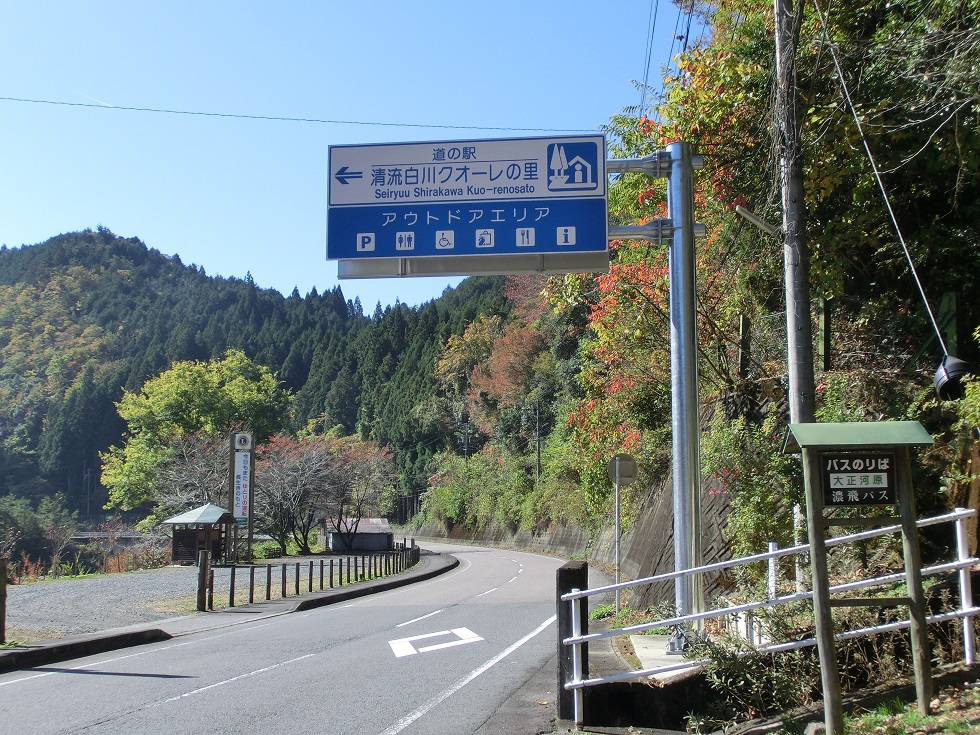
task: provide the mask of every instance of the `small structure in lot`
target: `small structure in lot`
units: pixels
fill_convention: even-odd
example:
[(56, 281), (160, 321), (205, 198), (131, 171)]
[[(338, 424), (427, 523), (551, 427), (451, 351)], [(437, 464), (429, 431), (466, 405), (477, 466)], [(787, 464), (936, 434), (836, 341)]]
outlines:
[(329, 549), (336, 552), (361, 551), (387, 551), (393, 549), (393, 533), (386, 518), (362, 518), (358, 519), (344, 519), (339, 525), (335, 519), (324, 519), (320, 524)]
[(161, 523), (173, 526), (172, 543), (172, 564), (195, 564), (200, 551), (206, 550), (211, 552), (212, 561), (222, 561), (227, 557), (232, 539), (231, 530), (235, 522), (233, 515), (229, 511), (209, 502), (200, 507), (175, 516)]

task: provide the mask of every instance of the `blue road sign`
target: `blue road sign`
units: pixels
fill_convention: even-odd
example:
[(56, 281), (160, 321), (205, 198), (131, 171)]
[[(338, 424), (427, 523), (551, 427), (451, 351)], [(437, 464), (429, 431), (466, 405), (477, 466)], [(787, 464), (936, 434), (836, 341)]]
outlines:
[(558, 253), (594, 253), (607, 251), (606, 156), (604, 138), (599, 135), (550, 138), (505, 139), (376, 145), (332, 146), (329, 152), (329, 199), (327, 241), (327, 259), (343, 260), (453, 256), (513, 256)]

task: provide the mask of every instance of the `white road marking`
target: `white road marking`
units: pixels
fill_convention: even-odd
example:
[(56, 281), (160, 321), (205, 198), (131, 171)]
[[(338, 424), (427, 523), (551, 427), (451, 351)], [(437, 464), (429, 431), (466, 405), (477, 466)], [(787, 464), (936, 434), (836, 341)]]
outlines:
[(483, 597), (481, 596), (487, 595), (495, 591), (500, 588), (495, 587), (491, 589), (477, 595), (475, 596), (478, 597)]
[(474, 680), (539, 634), (556, 621), (556, 616), (552, 616), (537, 628), (488, 661), (448, 688), (384, 731), (379, 735), (397, 735), (469, 683)]
[(406, 626), (411, 624), (428, 618), (436, 615), (444, 611), (444, 609), (440, 609), (423, 616), (407, 621), (400, 623), (395, 626), (397, 628)]
[(157, 706), (178, 701), (184, 698), (196, 695), (217, 687), (219, 687), (239, 680), (270, 671), (280, 667), (312, 657), (317, 654), (306, 654), (306, 655), (269, 666), (249, 672), (190, 691), (155, 704), (150, 706)]
[(72, 667), (66, 670), (47, 671), (0, 683), (0, 687), (60, 674), (64, 675), (73, 671), (87, 669), (128, 659), (212, 640), (230, 635), (239, 632), (254, 630), (272, 623), (261, 623), (247, 628), (239, 628), (235, 630), (207, 637), (161, 646), (151, 649), (128, 654)]
[[(389, 641), (389, 645), (396, 657), (402, 657), (481, 641), (485, 639), (464, 627), (425, 634)], [(457, 638), (449, 642), (418, 648), (412, 644), (416, 641), (424, 640), (453, 635)]]

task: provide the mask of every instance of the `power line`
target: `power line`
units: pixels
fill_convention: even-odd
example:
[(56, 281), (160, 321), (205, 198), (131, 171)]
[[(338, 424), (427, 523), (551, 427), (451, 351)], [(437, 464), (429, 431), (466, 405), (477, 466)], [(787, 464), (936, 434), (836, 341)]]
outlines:
[(935, 334), (945, 356), (949, 356), (946, 344), (927, 297), (900, 226), (892, 206), (889, 194), (868, 142), (859, 116), (846, 83), (844, 73), (838, 58), (835, 45), (830, 37), (825, 17), (817, 3), (817, 0), (812, 1), (817, 13), (848, 107), (854, 120), (874, 177), (881, 193), (886, 209), (895, 231), (900, 245), (906, 257), (912, 276), (919, 291)]
[(12, 97), (0, 97), (0, 101), (33, 104), (138, 112), (192, 116), (300, 123), (418, 128), (523, 132), (573, 133), (594, 132), (590, 130), (575, 129), (506, 127), (502, 126), (456, 125), (346, 120), (232, 113), (196, 111), (146, 107), (124, 106)]
[(646, 49), (644, 64), (644, 70), (642, 82), (640, 103), (641, 109), (645, 107), (645, 103), (648, 95), (648, 87), (650, 68), (652, 60), (654, 39), (659, 11), (659, 0), (651, 0), (650, 10), (648, 20), (648, 27)]

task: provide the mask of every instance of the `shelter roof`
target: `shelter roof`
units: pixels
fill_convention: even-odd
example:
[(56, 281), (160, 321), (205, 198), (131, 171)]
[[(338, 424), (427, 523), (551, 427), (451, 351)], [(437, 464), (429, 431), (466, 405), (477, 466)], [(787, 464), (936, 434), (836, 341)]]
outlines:
[(230, 523), (234, 522), (234, 516), (228, 511), (212, 503), (208, 503), (198, 508), (190, 510), (166, 520), (162, 524), (179, 525), (202, 524), (213, 524)]
[(791, 423), (783, 450), (788, 453), (795, 453), (804, 448), (863, 448), (893, 446), (929, 446), (933, 444), (933, 439), (918, 421), (878, 421), (872, 422), (826, 423)]

